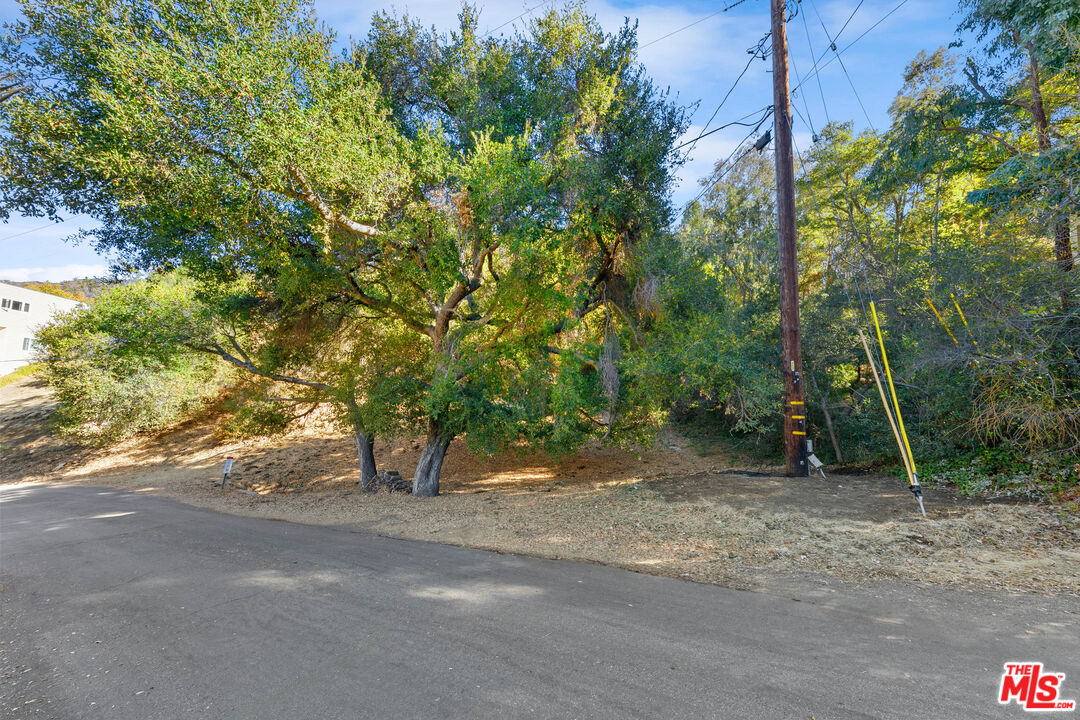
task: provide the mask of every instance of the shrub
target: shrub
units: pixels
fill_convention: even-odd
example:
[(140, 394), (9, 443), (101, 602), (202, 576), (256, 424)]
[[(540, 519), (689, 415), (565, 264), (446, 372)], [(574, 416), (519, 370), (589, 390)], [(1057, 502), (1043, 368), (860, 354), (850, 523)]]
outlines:
[(183, 313), (191, 301), (189, 289), (182, 278), (158, 278), (115, 288), (102, 295), (91, 306), (64, 313), (37, 331), (41, 376), (53, 389), (60, 405), (55, 417), (60, 433), (89, 444), (102, 444), (143, 432), (159, 430), (182, 421), (204, 407), (220, 391), (224, 378), (221, 366), (211, 357), (193, 352), (178, 344), (144, 342), (127, 331), (136, 317), (140, 326), (157, 314)]

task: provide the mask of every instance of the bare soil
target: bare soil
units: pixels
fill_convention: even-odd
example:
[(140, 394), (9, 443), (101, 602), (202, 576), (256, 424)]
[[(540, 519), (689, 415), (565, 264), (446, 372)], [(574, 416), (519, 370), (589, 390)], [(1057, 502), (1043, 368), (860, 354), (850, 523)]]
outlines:
[[(360, 494), (352, 441), (315, 417), (282, 437), (237, 441), (220, 437), (218, 418), (206, 417), (155, 436), (144, 436), (100, 449), (82, 448), (57, 438), (47, 423), (53, 407), (48, 389), (31, 377), (0, 389), (0, 483), (85, 483), (159, 494), (223, 512), (317, 524), (350, 524), (384, 534), (536, 556), (591, 561), (651, 573), (746, 588), (770, 586), (779, 575), (850, 581), (899, 578), (914, 582), (1080, 596), (1080, 520), (1073, 511), (1038, 504), (994, 503), (960, 497), (946, 490), (926, 491), (927, 519), (922, 519), (906, 485), (891, 477), (869, 474), (796, 479), (777, 476), (778, 468), (731, 466), (726, 454), (696, 451), (686, 439), (669, 432), (652, 450), (636, 452), (594, 446), (560, 460), (522, 453), (485, 457), (470, 453), (461, 440), (453, 442), (444, 465), (441, 497), (425, 500), (400, 494)], [(419, 439), (376, 441), (378, 466), (410, 476), (421, 451)], [(227, 491), (219, 489), (225, 456), (237, 458)]]

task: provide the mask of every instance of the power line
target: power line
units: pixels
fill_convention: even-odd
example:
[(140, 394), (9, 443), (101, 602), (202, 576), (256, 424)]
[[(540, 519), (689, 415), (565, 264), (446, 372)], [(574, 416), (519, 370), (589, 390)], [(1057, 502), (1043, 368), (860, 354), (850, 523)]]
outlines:
[[(693, 139), (684, 142), (672, 149), (673, 151), (696, 142), (701, 139), (722, 130), (735, 125), (740, 125), (746, 127), (751, 127), (752, 123), (743, 122), (748, 118), (753, 116), (760, 112), (772, 113), (772, 105), (753, 111), (736, 120), (717, 127), (706, 132), (704, 131)], [(760, 127), (761, 120), (755, 125)]]
[(837, 59), (847, 79), (855, 97), (866, 118), (871, 129), (876, 133), (876, 128), (867, 111), (856, 88), (854, 83), (841, 58), (837, 54)]
[(734, 82), (728, 90), (715, 110), (703, 127), (701, 135), (693, 141), (693, 145), (702, 137), (720, 110), (729, 98), (741, 80), (745, 75), (756, 56), (752, 55), (748, 60), (746, 64)]
[(524, 17), (540, 7), (547, 5), (555, 0), (543, 0), (545, 1), (527, 9), (517, 16), (490, 30), (482, 34), (479, 38), (484, 38), (509, 25)]
[[(835, 57), (839, 62), (842, 69), (861, 109), (868, 122), (869, 126), (876, 132), (876, 129), (860, 97), (851, 77), (846, 68), (841, 56), (837, 53)], [(830, 41), (830, 49), (836, 50), (835, 39), (831, 36), (820, 15), (815, 4), (811, 1), (811, 3), (818, 18), (823, 30)], [(862, 4), (863, 0), (860, 0), (859, 4), (854, 9), (838, 33), (836, 37), (842, 34)], [(799, 85), (803, 84), (800, 78)], [(819, 82), (820, 84), (820, 74), (818, 74)]]
[(700, 200), (709, 189), (717, 184), (747, 155), (754, 149), (752, 146), (747, 147), (744, 153), (732, 163), (731, 160), (737, 150), (742, 147), (745, 142), (749, 138), (749, 134), (746, 138), (738, 144), (724, 161), (724, 169), (719, 175), (714, 178), (710, 177), (704, 188), (686, 205), (688, 206)]
[(864, 37), (909, 1), (907, 0), (901, 0), (901, 2), (892, 9), (849, 44), (841, 52), (845, 51)]
[[(908, 0), (902, 0), (881, 18), (841, 50), (834, 51), (835, 54), (824, 64), (820, 64), (827, 54), (827, 51), (823, 52), (822, 56), (818, 58), (810, 72), (803, 80), (803, 84), (812, 77), (815, 77), (843, 53), (848, 50), (908, 2)], [(795, 86), (792, 91), (798, 90), (802, 84)], [(839, 38), (839, 34), (835, 37)]]
[(746, 149), (739, 158), (732, 162), (732, 158), (739, 149), (743, 147), (747, 140), (752, 136), (757, 133), (761, 126), (772, 114), (772, 108), (770, 107), (767, 113), (762, 117), (754, 128), (734, 147), (722, 164), (723, 170), (714, 178), (709, 176), (708, 181), (700, 192), (696, 195), (694, 199), (687, 203), (687, 206), (701, 199), (709, 189), (717, 184), (751, 151), (756, 148), (752, 145), (746, 148)]
[[(807, 116), (804, 120), (809, 125), (813, 137), (816, 138), (817, 134), (813, 124), (805, 94), (801, 95), (805, 111)], [(792, 69), (795, 73), (796, 79), (801, 82), (795, 61), (794, 56), (789, 54), (789, 58)], [(798, 115), (797, 106), (793, 100), (794, 91), (789, 94), (789, 103)]]
[(0, 238), (0, 242), (4, 242), (53, 226), (57, 223), (49, 223), (47, 224), (11, 235), (4, 238)]
[(643, 49), (668, 38), (678, 33), (690, 28), (727, 11), (727, 8), (723, 8), (699, 19), (689, 24), (679, 28), (649, 42), (638, 46), (638, 50)]
[(751, 55), (746, 64), (724, 96), (720, 103), (703, 127), (700, 135), (691, 142), (692, 146), (696, 144), (697, 140), (711, 133), (706, 131), (747, 72), (750, 66), (755, 59), (760, 59), (764, 60), (768, 53), (765, 48), (765, 44), (771, 35), (771, 31), (759, 40), (757, 44), (746, 51)]
[[(806, 14), (802, 13), (804, 28), (811, 59), (816, 56), (811, 39), (806, 18)], [(818, 73), (817, 78), (817, 83), (824, 113), (826, 117), (827, 123), (831, 122), (828, 112), (820, 76)], [(801, 84), (801, 78), (798, 83)]]
[[(860, 8), (864, 1), (865, 0), (861, 0), (852, 11), (836, 36), (838, 38), (844, 31)], [(820, 16), (815, 5), (814, 7), (815, 13), (821, 21)], [(835, 40), (834, 38), (830, 38), (831, 42)], [(822, 23), (823, 29), (825, 28), (823, 21)], [(828, 33), (826, 29), (826, 36)]]
[(739, 0), (730, 4), (719, 10), (709, 14), (695, 21), (639, 46), (638, 49), (643, 49), (668, 38), (674, 35), (699, 24), (711, 18), (721, 14), (747, 1), (745, 0)]
[[(828, 48), (822, 52), (821, 56), (817, 57), (807, 76), (807, 79), (819, 72), (825, 66), (819, 66), (828, 53), (829, 48), (836, 52), (836, 47), (835, 40), (838, 39), (842, 31), (834, 38), (829, 33), (815, 5), (814, 10), (817, 17), (829, 42)], [(848, 17), (844, 24), (845, 29), (862, 3), (860, 2)], [(791, 88), (791, 92), (796, 92), (804, 81), (800, 81), (795, 87)]]

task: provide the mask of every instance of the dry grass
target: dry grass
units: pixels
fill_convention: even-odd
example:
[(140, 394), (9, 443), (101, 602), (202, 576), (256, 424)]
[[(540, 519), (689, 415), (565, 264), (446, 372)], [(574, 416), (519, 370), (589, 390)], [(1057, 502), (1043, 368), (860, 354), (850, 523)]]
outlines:
[[(537, 456), (475, 457), (457, 441), (446, 458), (442, 497), (427, 499), (358, 492), (352, 445), (315, 419), (284, 438), (226, 443), (215, 437), (213, 423), (193, 423), (156, 438), (142, 438), (92, 453), (65, 448), (40, 429), (48, 396), (42, 389), (18, 384), (0, 391), (0, 442), (8, 447), (0, 461), (1, 476), (14, 480), (105, 484), (133, 491), (156, 493), (225, 512), (319, 524), (351, 524), (384, 534), (522, 554), (596, 562), (652, 573), (743, 587), (757, 587), (782, 574), (807, 573), (857, 581), (886, 578), (974, 587), (1080, 595), (1080, 532), (1076, 520), (1044, 506), (978, 503), (936, 492), (927, 496), (931, 517), (922, 521), (905, 489), (890, 478), (866, 476), (794, 481), (765, 474), (741, 475), (725, 467), (724, 456), (699, 456), (674, 434), (651, 452), (636, 454), (595, 447), (556, 462)], [(375, 446), (381, 466), (409, 475), (419, 454), (419, 441), (405, 440)], [(254, 494), (220, 491), (220, 466), (226, 454), (236, 457), (233, 484)]]

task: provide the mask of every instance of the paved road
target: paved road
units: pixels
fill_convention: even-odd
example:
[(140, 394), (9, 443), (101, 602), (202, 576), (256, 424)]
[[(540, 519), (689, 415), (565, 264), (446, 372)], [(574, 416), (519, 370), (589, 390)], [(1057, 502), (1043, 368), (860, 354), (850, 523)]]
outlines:
[(315, 527), (221, 515), (158, 498), (98, 488), (0, 487), (0, 603), (0, 712), (9, 717), (171, 719), (191, 716), (288, 720), (351, 718), (967, 718), (1024, 716), (1019, 707), (998, 707), (995, 696), (1001, 667), (1006, 660), (1039, 660), (1067, 675), (1065, 697), (1080, 697), (1080, 639), (1076, 601), (880, 585), (859, 591), (822, 583), (784, 594), (742, 592), (589, 565), (518, 557), (382, 537), (354, 529)]

